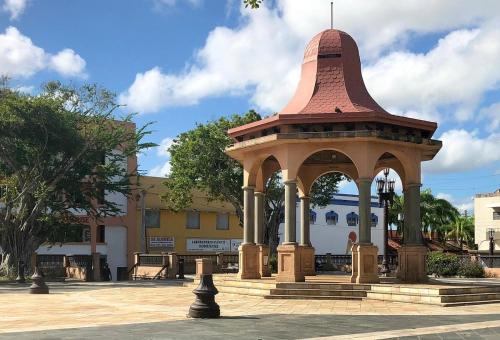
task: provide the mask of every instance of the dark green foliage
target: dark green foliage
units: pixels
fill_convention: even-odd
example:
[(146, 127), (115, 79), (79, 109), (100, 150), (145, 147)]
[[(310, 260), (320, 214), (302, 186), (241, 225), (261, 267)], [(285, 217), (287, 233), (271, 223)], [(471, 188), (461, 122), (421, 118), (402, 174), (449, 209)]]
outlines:
[(485, 271), (482, 265), (477, 261), (471, 261), (470, 259), (466, 259), (461, 261), (460, 266), (457, 273), (459, 276), (467, 278), (484, 278), (485, 276)]
[(258, 9), (262, 3), (264, 1), (262, 0), (244, 0), (243, 2), (245, 5), (245, 7), (249, 7), (253, 9)]
[(80, 88), (71, 88), (51, 81), (36, 96), (23, 94), (4, 86), (0, 88), (0, 187), (0, 200), (6, 204), (0, 211), (0, 245), (3, 251), (3, 260), (11, 266), (21, 259), (28, 263), (32, 252), (43, 242), (65, 241), (76, 236), (67, 227), (75, 223), (72, 209), (77, 208), (96, 219), (117, 214), (120, 210), (118, 204), (104, 199), (104, 191), (131, 196), (132, 183), (137, 175), (137, 170), (124, 167), (128, 157), (153, 144), (139, 142), (148, 133), (143, 127), (137, 131), (131, 126), (132, 116), (122, 117), (118, 123), (114, 114), (118, 106), (112, 93), (95, 85), (85, 85)]
[(278, 260), (276, 255), (274, 254), (269, 257), (269, 267), (271, 271), (271, 273), (277, 273), (278, 269)]
[(430, 252), (427, 257), (427, 268), (428, 274), (434, 274), (438, 277), (443, 277), (456, 276), (458, 272), (460, 265), (460, 261), (458, 256), (454, 254), (439, 252)]

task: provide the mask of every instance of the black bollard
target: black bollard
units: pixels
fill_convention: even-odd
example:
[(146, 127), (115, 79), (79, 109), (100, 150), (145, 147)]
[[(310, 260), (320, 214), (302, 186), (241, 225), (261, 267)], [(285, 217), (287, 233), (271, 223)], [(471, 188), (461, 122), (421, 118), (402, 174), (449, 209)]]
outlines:
[(185, 279), (184, 274), (184, 259), (179, 259), (178, 262), (178, 279)]
[(46, 285), (42, 276), (39, 272), (38, 266), (35, 266), (35, 270), (33, 275), (31, 278), (33, 282), (29, 289), (30, 289), (30, 294), (49, 294), (49, 289), (47, 285)]
[(212, 274), (202, 274), (200, 277), (200, 285), (192, 291), (196, 296), (196, 300), (190, 307), (188, 316), (195, 318), (216, 318), (220, 317), (220, 310), (219, 306), (215, 301), (215, 295), (218, 294), (218, 290), (216, 288), (213, 283), (213, 279)]
[(25, 278), (24, 271), (25, 269), (24, 262), (20, 260), (18, 262), (18, 275), (16, 279), (16, 282), (19, 283), (25, 283)]

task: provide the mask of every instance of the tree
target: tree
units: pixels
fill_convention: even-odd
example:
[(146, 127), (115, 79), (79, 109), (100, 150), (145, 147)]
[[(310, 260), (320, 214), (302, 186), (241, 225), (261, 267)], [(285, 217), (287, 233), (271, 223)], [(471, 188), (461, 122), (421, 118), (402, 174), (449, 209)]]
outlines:
[(114, 192), (130, 196), (133, 179), (137, 174), (136, 169), (126, 169), (126, 158), (153, 144), (139, 142), (146, 133), (145, 127), (135, 131), (130, 124), (132, 116), (125, 116), (121, 122), (114, 121), (114, 113), (118, 107), (113, 94), (95, 85), (85, 85), (78, 89), (67, 87), (52, 81), (44, 87), (41, 93), (35, 96), (20, 93), (6, 87), (0, 88), (0, 183), (2, 187), (0, 201), (4, 203), (0, 209), (0, 244), (3, 255), (2, 267), (10, 272), (20, 259), (28, 263), (31, 255), (43, 242), (64, 241), (65, 235), (69, 236), (68, 228), (75, 224), (74, 208), (97, 219), (118, 214), (121, 208), (115, 203), (105, 199), (104, 192)]
[(253, 9), (258, 9), (262, 3), (264, 1), (262, 0), (244, 0), (243, 2), (245, 5), (245, 7), (249, 7)]
[[(422, 228), (422, 232), (437, 232), (439, 239), (444, 242), (451, 224), (459, 214), (458, 210), (448, 201), (444, 199), (436, 198), (429, 188), (420, 192), (420, 211)], [(394, 202), (389, 211), (389, 223), (397, 226), (398, 232), (402, 232), (402, 223), (397, 216), (404, 213), (404, 196), (395, 195)]]
[(474, 218), (471, 216), (457, 214), (454, 219), (450, 222), (449, 226), (449, 230), (446, 235), (449, 237), (453, 237), (460, 246), (463, 251), (463, 245), (465, 241), (467, 243), (468, 247), (472, 247), (474, 243)]
[[(232, 204), (242, 226), (243, 220), (243, 196), (241, 187), (243, 182), (243, 169), (239, 163), (225, 154), (225, 149), (234, 142), (227, 134), (227, 129), (260, 120), (261, 116), (252, 110), (243, 115), (234, 115), (229, 118), (223, 118), (204, 124), (198, 124), (194, 129), (180, 134), (169, 149), (171, 156), (171, 171), (169, 177), (165, 183), (167, 191), (163, 198), (169, 208), (175, 211), (184, 209), (192, 203), (192, 190), (196, 189), (206, 192), (210, 199), (226, 201)], [(279, 173), (275, 173), (266, 183), (265, 220), (265, 237), (274, 253), (278, 243), (278, 230), (284, 202), (284, 187)], [(332, 194), (338, 190), (338, 184), (343, 177), (342, 175), (336, 173), (319, 178), (312, 190), (312, 204), (326, 205)]]

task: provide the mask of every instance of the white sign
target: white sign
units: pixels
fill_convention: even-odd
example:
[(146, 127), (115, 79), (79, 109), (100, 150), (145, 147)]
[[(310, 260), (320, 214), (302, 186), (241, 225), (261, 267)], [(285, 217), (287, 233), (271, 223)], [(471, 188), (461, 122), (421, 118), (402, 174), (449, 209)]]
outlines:
[(212, 239), (187, 239), (187, 247), (186, 247), (188, 251), (211, 251), (209, 252), (218, 251), (229, 251), (230, 247), (230, 240)]
[(149, 237), (149, 247), (154, 248), (174, 248), (175, 242), (174, 237)]
[(242, 239), (232, 239), (231, 242), (231, 251), (233, 252), (237, 252), (240, 245), (243, 241)]

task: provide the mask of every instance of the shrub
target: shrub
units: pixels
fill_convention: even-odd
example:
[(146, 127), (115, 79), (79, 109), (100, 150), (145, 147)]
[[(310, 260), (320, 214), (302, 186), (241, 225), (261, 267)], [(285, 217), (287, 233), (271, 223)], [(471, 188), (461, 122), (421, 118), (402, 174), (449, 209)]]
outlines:
[(276, 255), (271, 255), (269, 259), (269, 267), (272, 273), (277, 273), (278, 269), (278, 266), (277, 259)]
[(460, 266), (457, 274), (462, 277), (471, 278), (483, 278), (485, 277), (485, 273), (484, 269), (481, 264), (477, 261), (471, 261), (470, 259), (466, 259), (460, 263)]
[(460, 265), (459, 257), (454, 254), (439, 252), (430, 252), (427, 258), (427, 268), (428, 274), (434, 274), (438, 277), (443, 276), (441, 277), (455, 276), (457, 275)]

